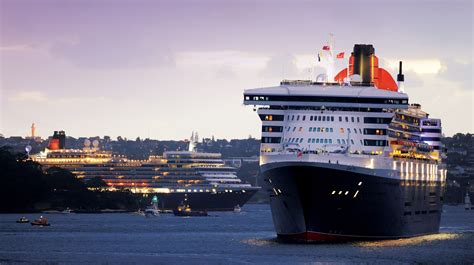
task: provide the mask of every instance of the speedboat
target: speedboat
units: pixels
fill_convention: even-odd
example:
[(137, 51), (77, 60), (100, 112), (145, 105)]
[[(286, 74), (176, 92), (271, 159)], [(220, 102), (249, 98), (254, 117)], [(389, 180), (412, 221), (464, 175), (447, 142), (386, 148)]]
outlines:
[(62, 214), (68, 214), (72, 213), (72, 212), (71, 208), (70, 210), (68, 206), (65, 210), (61, 211)]
[(29, 219), (25, 217), (22, 217), (18, 219), (17, 218), (16, 223), (29, 223)]
[(44, 226), (50, 226), (50, 223), (49, 223), (47, 218), (42, 216), (39, 216), (41, 217), (31, 222), (31, 225)]
[(178, 209), (173, 210), (174, 215), (177, 216), (208, 216), (208, 215), (207, 211), (203, 210), (192, 210), (188, 204), (181, 203), (177, 208)]
[(240, 213), (241, 211), (241, 207), (238, 205), (237, 204), (234, 208), (234, 212), (236, 213)]
[(140, 209), (135, 212), (134, 213), (134, 214), (142, 216), (145, 216), (145, 212)]
[(146, 217), (155, 216), (159, 216), (160, 211), (157, 209), (152, 208), (148, 208), (144, 210), (146, 211), (144, 212)]

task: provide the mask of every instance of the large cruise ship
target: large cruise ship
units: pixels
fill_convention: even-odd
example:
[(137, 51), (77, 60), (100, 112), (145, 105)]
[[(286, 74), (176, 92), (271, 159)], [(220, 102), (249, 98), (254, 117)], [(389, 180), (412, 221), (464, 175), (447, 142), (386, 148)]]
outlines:
[(57, 132), (45, 151), (30, 157), (35, 161), (39, 162), (46, 169), (54, 166), (68, 169), (79, 178), (86, 181), (99, 176), (108, 185), (106, 189), (113, 191), (126, 189), (136, 193), (157, 195), (159, 208), (167, 210), (176, 209), (181, 202), (186, 202), (193, 209), (199, 210), (220, 211), (234, 210), (236, 206), (242, 207), (260, 188), (244, 182), (236, 176), (236, 169), (225, 164), (219, 153), (206, 153), (193, 151), (193, 143), (191, 142), (189, 151), (172, 151), (164, 152), (163, 156), (151, 156), (146, 160), (130, 160), (122, 156), (114, 156), (111, 151), (99, 151), (97, 140), (92, 143), (86, 140), (84, 149), (64, 149), (65, 135), (63, 131), (61, 136)]
[(313, 241), (325, 241), (398, 238), (429, 234), (438, 232), (442, 207), (446, 173), (440, 154), (441, 121), (430, 117), (416, 104), (409, 104), (408, 95), (403, 92), (403, 76), (401, 66), (396, 82), (386, 70), (378, 67), (378, 60), (372, 45), (356, 44), (349, 60), (349, 66), (338, 73), (332, 81), (328, 81), (326, 76), (320, 75), (316, 81), (306, 80), (283, 80), (279, 86), (244, 90), (244, 104), (254, 106), (262, 122), (262, 134), (260, 164), (269, 195), (274, 225), (279, 238), (292, 240)]

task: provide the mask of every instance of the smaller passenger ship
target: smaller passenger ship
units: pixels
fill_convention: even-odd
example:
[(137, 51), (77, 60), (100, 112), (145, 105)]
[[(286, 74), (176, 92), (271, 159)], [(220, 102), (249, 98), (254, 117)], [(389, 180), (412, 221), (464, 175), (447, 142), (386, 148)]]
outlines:
[[(52, 167), (60, 167), (71, 171), (76, 177), (85, 181), (98, 177), (102, 179), (107, 185), (104, 189), (111, 191), (122, 190), (129, 190), (134, 193), (157, 196), (159, 200), (158, 207), (162, 210), (172, 210), (177, 208), (181, 202), (186, 198), (189, 205), (195, 210), (224, 211), (233, 211), (235, 206), (243, 206), (260, 188), (244, 182), (237, 177), (236, 168), (226, 165), (220, 153), (196, 152), (192, 140), (188, 151), (165, 151), (162, 156), (151, 156), (146, 160), (130, 160), (123, 156), (115, 155), (108, 151), (103, 151), (98, 148), (99, 143), (96, 139), (93, 143), (86, 139), (84, 149), (64, 149), (64, 140), (51, 141), (58, 144), (49, 146), (45, 151), (30, 157), (35, 161), (41, 163), (44, 169)], [(60, 135), (66, 137), (63, 131)]]

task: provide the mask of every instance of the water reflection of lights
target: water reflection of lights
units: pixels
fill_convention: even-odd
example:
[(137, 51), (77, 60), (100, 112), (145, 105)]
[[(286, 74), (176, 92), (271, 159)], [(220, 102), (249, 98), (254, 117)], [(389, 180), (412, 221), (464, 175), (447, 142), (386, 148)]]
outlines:
[(263, 239), (255, 238), (250, 238), (252, 239), (247, 239), (242, 241), (242, 243), (254, 246), (266, 246), (274, 244), (277, 244), (276, 240), (273, 237), (272, 239), (268, 238), (267, 239), (261, 238)]
[(451, 240), (459, 238), (462, 235), (451, 233), (441, 233), (437, 234), (415, 237), (411, 238), (407, 238), (392, 240), (371, 241), (369, 242), (361, 242), (353, 243), (357, 246), (366, 247), (396, 247), (401, 246), (416, 245), (430, 242), (434, 241)]

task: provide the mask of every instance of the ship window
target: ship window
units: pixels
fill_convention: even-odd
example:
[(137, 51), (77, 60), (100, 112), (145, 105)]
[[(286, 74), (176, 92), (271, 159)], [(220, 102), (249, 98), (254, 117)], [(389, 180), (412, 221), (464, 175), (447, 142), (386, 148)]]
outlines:
[(343, 117), (339, 116), (339, 122), (342, 122), (342, 118)]
[(390, 123), (392, 119), (390, 118), (384, 118), (368, 117), (364, 117), (364, 123), (377, 124), (388, 124)]
[(310, 116), (310, 121), (313, 121), (313, 116)]
[(312, 132), (312, 129), (314, 128), (310, 127), (309, 128), (309, 132)]
[(315, 139), (313, 137), (311, 142), (314, 143), (315, 143)]
[(296, 128), (297, 127), (293, 127), (293, 132), (295, 132)]
[(316, 141), (316, 143), (319, 143), (319, 138), (317, 138)]
[(354, 145), (355, 144), (353, 140), (351, 138), (351, 144)]
[(262, 140), (261, 138), (262, 143), (279, 143), (281, 142), (281, 138), (279, 137), (262, 137)]
[(346, 143), (345, 139), (343, 139), (341, 140), (343, 144), (347, 144)]
[(302, 143), (303, 139), (304, 138), (300, 138), (300, 141), (298, 142)]
[(332, 144), (332, 139), (329, 139), (329, 143)]
[(340, 133), (344, 134), (342, 133), (344, 133), (344, 128), (340, 128)]
[(324, 143), (328, 144), (326, 143), (328, 143), (328, 139), (324, 139)]
[(299, 127), (299, 132), (302, 132), (303, 131), (303, 127)]
[(360, 120), (358, 116), (357, 118), (357, 122), (360, 122)]
[(297, 115), (297, 121), (299, 121), (300, 117), (300, 115)]
[(347, 115), (345, 118), (346, 123), (347, 122), (349, 121)]
[(337, 139), (337, 143), (340, 144), (341, 143), (340, 139)]
[(322, 119), (322, 117), (320, 116), (318, 116), (318, 121), (321, 121)]
[(354, 133), (357, 134), (357, 130), (358, 129), (354, 128)]
[(311, 141), (311, 139), (309, 137), (307, 143), (310, 143)]
[(326, 121), (326, 116), (322, 116), (322, 121)]
[(292, 120), (294, 120), (294, 115), (292, 115)]
[(359, 128), (359, 133), (362, 134), (362, 129)]
[(350, 128), (347, 128), (348, 133), (352, 133), (351, 132)]
[(267, 115), (261, 114), (259, 115), (262, 121), (283, 121), (284, 119), (284, 115)]
[(305, 121), (305, 117), (307, 116), (303, 115), (302, 118), (303, 121)]
[(387, 146), (387, 141), (385, 140), (377, 140), (365, 139), (364, 141), (364, 145), (367, 146)]
[(334, 116), (331, 116), (331, 121), (334, 121)]
[(351, 117), (351, 122), (354, 122), (354, 117)]

